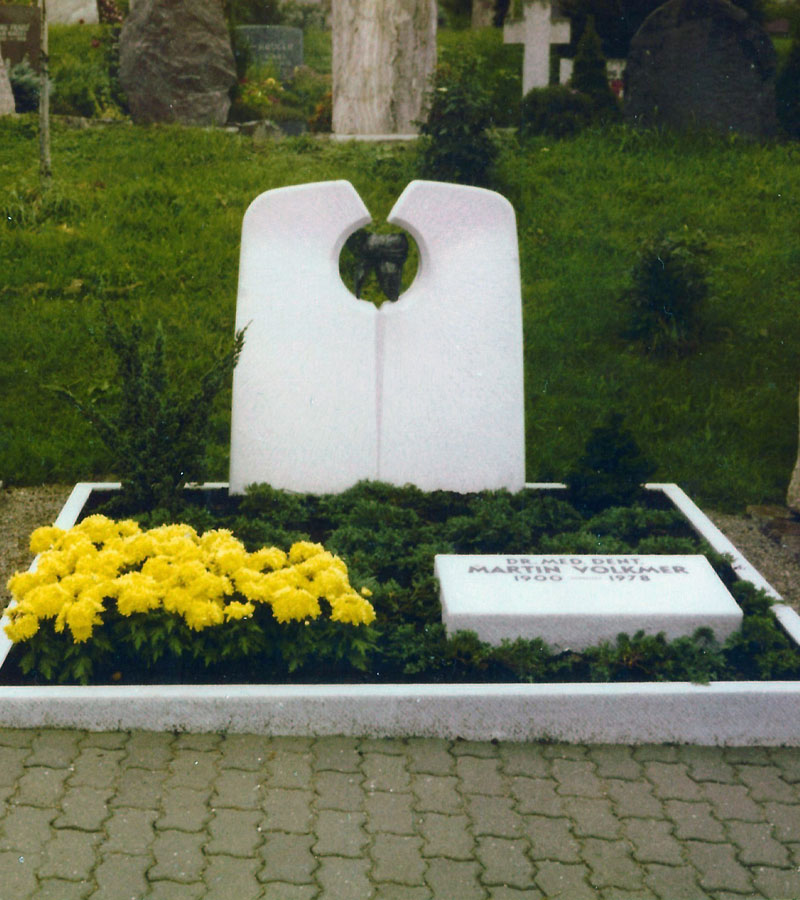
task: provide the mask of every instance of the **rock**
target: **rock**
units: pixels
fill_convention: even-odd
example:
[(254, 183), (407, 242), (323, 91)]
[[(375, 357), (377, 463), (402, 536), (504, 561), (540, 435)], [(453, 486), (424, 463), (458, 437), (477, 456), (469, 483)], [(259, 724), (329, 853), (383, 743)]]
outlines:
[(626, 74), (626, 117), (631, 121), (649, 126), (661, 124), (678, 128), (700, 128), (726, 133), (733, 131), (754, 136), (769, 136), (776, 132), (774, 88), (776, 72), (776, 53), (767, 32), (741, 8), (723, 0), (669, 0), (645, 20), (631, 42)]
[(333, 131), (338, 134), (365, 134), (380, 135), (417, 133), (416, 121), (422, 117), (423, 100), (436, 60), (437, 5), (435, 0), (337, 0), (332, 9)]
[(7, 70), (5, 64), (0, 54), (0, 116), (7, 115), (15, 113), (15, 102)]
[(234, 58), (220, 0), (137, 0), (123, 26), (120, 37), (120, 81), (128, 97), (132, 117), (135, 122), (174, 122), (203, 125), (220, 125), (225, 123), (230, 105), (229, 89), (236, 81)]

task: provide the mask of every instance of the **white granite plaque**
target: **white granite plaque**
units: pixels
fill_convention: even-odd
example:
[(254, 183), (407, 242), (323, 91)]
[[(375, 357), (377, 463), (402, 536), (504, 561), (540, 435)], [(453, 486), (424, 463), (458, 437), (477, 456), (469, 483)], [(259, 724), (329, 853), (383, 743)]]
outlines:
[(640, 629), (652, 635), (663, 631), (667, 639), (693, 634), (698, 627), (710, 627), (721, 642), (740, 627), (742, 611), (704, 556), (651, 556), (530, 555), (526, 556), (472, 555), (437, 555), (434, 570), (440, 582), (443, 621), (449, 634), (459, 630), (474, 630), (481, 639), (497, 645), (504, 639), (541, 638), (558, 649), (581, 649), (607, 641), (614, 641), (621, 631), (632, 635)]

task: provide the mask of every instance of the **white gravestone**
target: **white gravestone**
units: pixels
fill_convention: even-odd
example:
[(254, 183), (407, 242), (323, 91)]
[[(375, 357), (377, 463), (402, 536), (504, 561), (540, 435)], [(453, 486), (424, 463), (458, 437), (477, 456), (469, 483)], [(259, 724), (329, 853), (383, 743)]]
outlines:
[(440, 582), (443, 621), (449, 634), (459, 630), (474, 630), (482, 640), (498, 645), (504, 639), (539, 638), (558, 649), (582, 649), (606, 641), (614, 641), (621, 631), (632, 635), (641, 629), (650, 634), (664, 633), (667, 639), (693, 634), (698, 627), (710, 627), (721, 642), (740, 627), (743, 613), (704, 556), (541, 556), (475, 556), (437, 555), (434, 571)]
[(568, 19), (552, 18), (552, 7), (549, 0), (525, 0), (523, 18), (505, 25), (503, 33), (504, 43), (522, 43), (524, 47), (522, 87), (524, 96), (533, 88), (548, 86), (550, 78), (550, 60), (551, 44), (569, 44), (571, 33), (571, 24)]
[(50, 24), (96, 24), (99, 20), (97, 4), (96, 0), (47, 0), (47, 17)]
[(281, 488), (322, 493), (341, 491), (363, 478), (415, 484), (426, 490), (522, 489), (524, 481), (524, 412), (521, 311), (518, 253), (514, 212), (506, 199), (480, 187), (413, 181), (398, 199), (388, 220), (406, 228), (417, 242), (420, 259), (416, 280), (395, 304), (384, 303), (380, 309), (353, 296), (340, 279), (337, 262), (347, 236), (370, 220), (368, 211), (349, 182), (337, 181), (277, 189), (262, 194), (250, 205), (243, 222), (236, 328), (248, 326), (243, 353), (234, 373), (231, 448), (230, 491), (238, 494), (255, 481)]

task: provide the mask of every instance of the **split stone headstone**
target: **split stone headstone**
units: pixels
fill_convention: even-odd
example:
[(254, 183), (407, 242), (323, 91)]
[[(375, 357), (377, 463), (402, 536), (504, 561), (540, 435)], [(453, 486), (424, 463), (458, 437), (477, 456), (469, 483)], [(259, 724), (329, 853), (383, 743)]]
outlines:
[(0, 116), (12, 114), (15, 112), (15, 101), (8, 74), (2, 55), (0, 55)]
[(8, 67), (16, 65), (27, 59), (31, 66), (38, 71), (39, 63), (41, 29), (39, 8), (34, 6), (6, 5), (0, 3), (0, 51)]
[(550, 77), (550, 60), (551, 46), (570, 43), (571, 25), (569, 19), (560, 17), (548, 0), (525, 0), (522, 19), (509, 22), (504, 26), (503, 33), (504, 43), (522, 43), (524, 47), (522, 86), (523, 94), (527, 94), (532, 88), (548, 86)]
[(334, 0), (332, 8), (332, 86), (333, 100), (332, 127), (335, 134), (388, 135), (417, 133), (417, 122), (423, 116), (423, 101), (436, 61), (437, 0)]
[(132, 118), (138, 122), (179, 122), (187, 124), (221, 125), (226, 121), (230, 103), (229, 91), (237, 78), (229, 35), (220, 0), (137, 0), (125, 21), (120, 36), (120, 80), (129, 100)]
[(657, 634), (662, 631), (669, 640), (693, 634), (699, 627), (710, 627), (720, 642), (740, 628), (743, 612), (704, 556), (514, 556), (436, 555), (435, 573), (440, 582), (443, 622), (448, 631), (473, 630), (482, 640), (499, 645), (503, 639), (540, 638), (559, 650), (578, 650), (606, 641), (614, 641), (620, 632)]
[(339, 256), (347, 236), (370, 221), (370, 214), (349, 182), (333, 181), (271, 190), (257, 197), (248, 209), (243, 221), (236, 327), (248, 326), (244, 350), (234, 373), (231, 448), (230, 490), (238, 494), (253, 482), (266, 482), (278, 488), (324, 493), (344, 490), (363, 478), (414, 484), (425, 490), (521, 489), (524, 482), (524, 410), (520, 281), (515, 216), (509, 201), (494, 192), (466, 186), (420, 181), (411, 182), (396, 203), (387, 221), (405, 228), (417, 242), (420, 258), (416, 280), (397, 302), (376, 307), (354, 297), (339, 278)]
[(279, 70), (281, 78), (286, 78), (292, 75), (295, 69), (303, 64), (303, 31), (299, 28), (281, 26), (250, 25), (236, 27), (237, 38), (249, 48), (251, 62), (257, 64), (274, 63)]
[(758, 136), (769, 136), (776, 132), (774, 87), (776, 71), (776, 54), (768, 33), (741, 8), (724, 0), (669, 0), (646, 19), (632, 40), (626, 69), (625, 112), (628, 119), (639, 124), (715, 130), (722, 133), (736, 132)]
[(47, 12), (48, 22), (55, 24), (96, 24), (99, 20), (97, 0), (47, 0)]

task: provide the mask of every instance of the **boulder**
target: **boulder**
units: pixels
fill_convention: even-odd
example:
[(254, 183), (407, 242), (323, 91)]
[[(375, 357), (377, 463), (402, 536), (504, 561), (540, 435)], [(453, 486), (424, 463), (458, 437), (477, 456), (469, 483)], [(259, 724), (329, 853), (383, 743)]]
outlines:
[(230, 105), (229, 91), (236, 79), (234, 58), (220, 0), (137, 0), (125, 21), (120, 34), (120, 82), (128, 97), (131, 115), (135, 122), (173, 122), (202, 125), (220, 125), (225, 123)]
[(628, 120), (641, 124), (742, 133), (760, 137), (773, 135), (776, 130), (774, 87), (776, 72), (776, 53), (767, 32), (741, 8), (725, 0), (669, 0), (645, 20), (632, 40), (626, 69), (625, 112)]
[(15, 103), (7, 69), (3, 60), (2, 55), (0, 55), (0, 116), (7, 115), (15, 113)]

